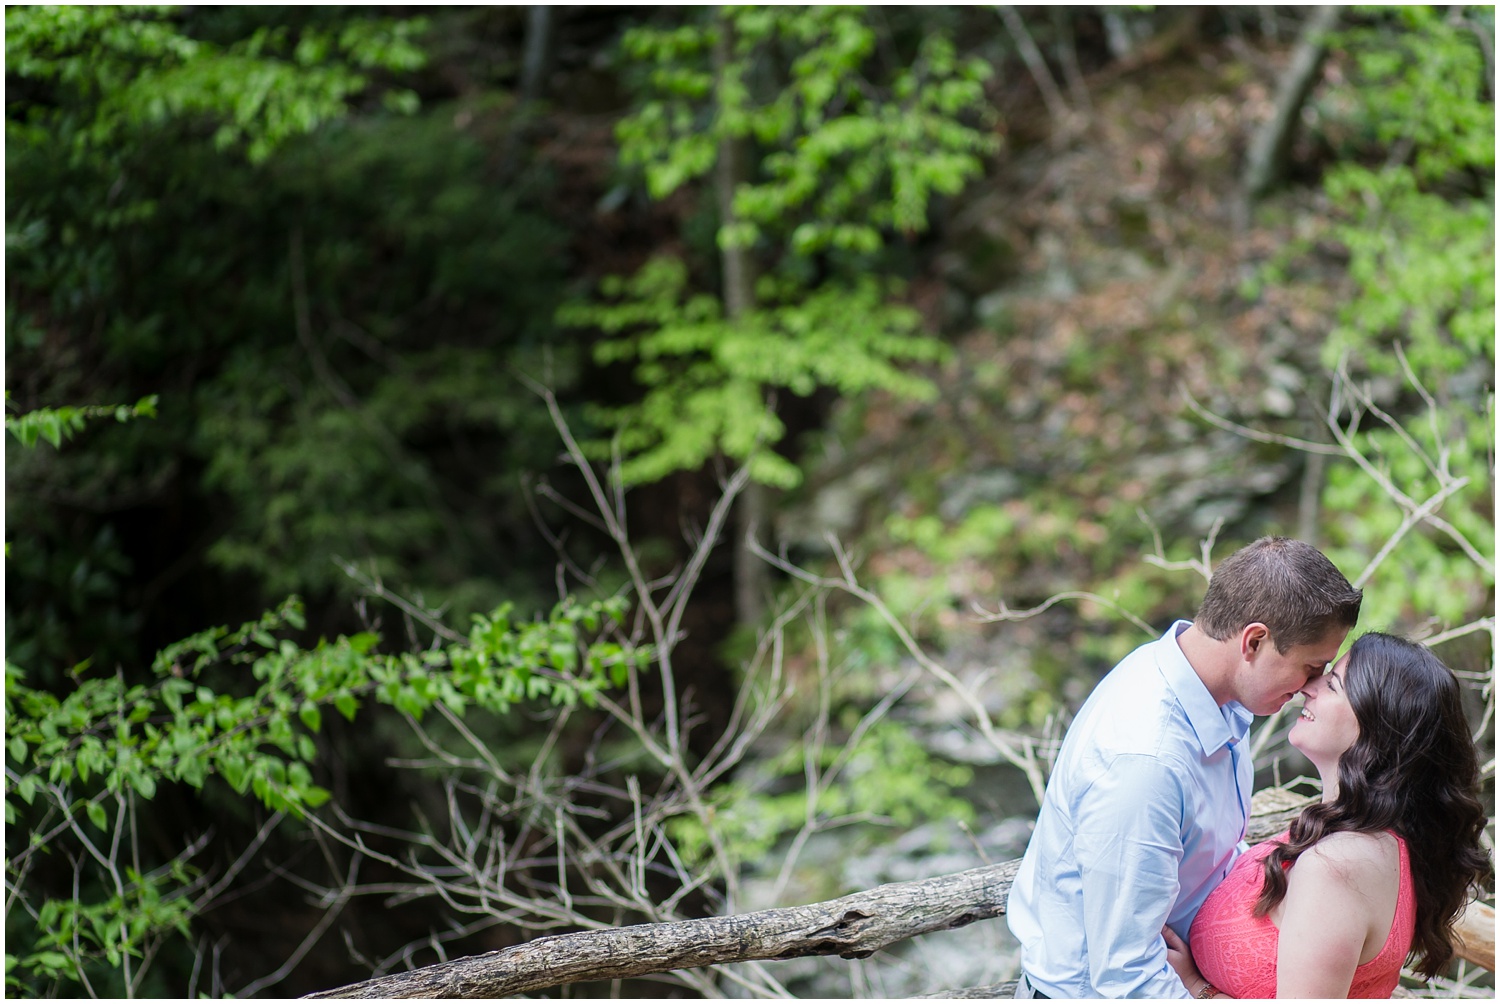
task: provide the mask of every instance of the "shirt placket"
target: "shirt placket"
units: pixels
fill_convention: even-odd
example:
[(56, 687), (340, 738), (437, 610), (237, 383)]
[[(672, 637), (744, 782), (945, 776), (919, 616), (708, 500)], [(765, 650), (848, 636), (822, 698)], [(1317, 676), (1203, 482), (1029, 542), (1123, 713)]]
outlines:
[(1240, 761), (1240, 739), (1230, 738), (1227, 744), (1230, 755), (1230, 763), (1233, 776), (1236, 794), (1240, 808), (1240, 841), (1244, 840), (1247, 830), (1247, 826), (1250, 803), (1250, 794), (1241, 782)]

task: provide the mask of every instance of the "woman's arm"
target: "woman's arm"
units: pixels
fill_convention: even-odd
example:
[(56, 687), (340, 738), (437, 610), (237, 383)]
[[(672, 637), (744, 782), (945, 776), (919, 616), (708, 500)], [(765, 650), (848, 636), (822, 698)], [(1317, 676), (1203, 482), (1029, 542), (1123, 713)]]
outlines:
[(1369, 939), (1388, 933), (1400, 868), (1392, 863), (1379, 835), (1342, 832), (1326, 838), (1302, 854), (1288, 873), (1288, 890), (1281, 906), (1277, 975), (1277, 998), (1346, 998)]

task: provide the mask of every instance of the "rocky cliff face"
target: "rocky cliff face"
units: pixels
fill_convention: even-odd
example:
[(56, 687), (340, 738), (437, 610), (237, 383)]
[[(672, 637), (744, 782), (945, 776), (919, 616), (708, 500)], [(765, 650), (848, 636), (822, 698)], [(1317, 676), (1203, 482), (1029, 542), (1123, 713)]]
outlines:
[[(1119, 655), (1196, 607), (1204, 579), (1193, 571), (1159, 569), (1145, 560), (1161, 548), (1173, 559), (1198, 558), (1202, 540), (1216, 534), (1225, 542), (1213, 557), (1264, 532), (1306, 532), (1322, 485), (1322, 469), (1302, 454), (1230, 431), (1224, 422), (1304, 437), (1316, 428), (1329, 381), (1318, 356), (1341, 296), (1339, 256), (1315, 243), (1328, 211), (1317, 190), (1295, 186), (1278, 194), (1248, 221), (1237, 221), (1238, 167), (1247, 136), (1270, 114), (1273, 64), (1256, 67), (1206, 49), (1193, 58), (1111, 80), (1092, 93), (1093, 115), (1057, 149), (1037, 123), (1019, 123), (994, 172), (951, 208), (926, 273), (912, 284), (911, 297), (954, 346), (950, 360), (930, 373), (940, 392), (930, 405), (879, 401), (841, 409), (808, 449), (808, 482), (784, 506), (777, 526), (782, 542), (811, 565), (826, 559), (829, 535), (871, 557), (861, 572), (947, 669), (976, 692), (994, 719), (1059, 735), (1068, 713)], [(805, 895), (826, 894), (830, 874), (845, 888), (956, 870), (1022, 853), (1036, 806), (1026, 786), (963, 722), (967, 713), (949, 688), (924, 679), (893, 710), (941, 761), (969, 764), (976, 778), (964, 791), (979, 814), (969, 837), (945, 819), (865, 847), (842, 832), (806, 848)], [(798, 990), (837, 996), (860, 990), (895, 997), (1011, 976), (1014, 948), (1000, 923), (937, 937), (842, 973), (821, 962), (799, 962)], [(911, 661), (897, 658), (867, 668), (868, 693), (887, 694), (900, 685)], [(1024, 621), (997, 622), (985, 612), (1036, 608), (1058, 594), (1081, 591), (1097, 599), (1069, 598)], [(1296, 242), (1312, 240), (1277, 284), (1260, 283), (1266, 266)]]

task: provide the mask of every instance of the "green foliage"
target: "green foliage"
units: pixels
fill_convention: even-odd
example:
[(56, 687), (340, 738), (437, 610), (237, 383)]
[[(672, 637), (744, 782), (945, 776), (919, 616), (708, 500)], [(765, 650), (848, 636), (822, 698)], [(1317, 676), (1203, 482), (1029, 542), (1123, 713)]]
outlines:
[[(1353, 289), (1323, 354), (1330, 367), (1343, 365), (1354, 380), (1380, 379), (1405, 391), (1407, 401), (1385, 399), (1386, 418), (1366, 415), (1352, 442), (1393, 485), (1420, 505), (1456, 478), (1468, 480), (1441, 508), (1445, 520), (1489, 562), (1490, 572), (1470, 558), (1452, 535), (1430, 525), (1406, 535), (1372, 581), (1363, 620), (1380, 627), (1424, 615), (1451, 626), (1480, 615), (1493, 602), (1494, 314), (1494, 106), (1483, 93), (1484, 58), (1471, 31), (1432, 8), (1374, 9), (1381, 21), (1348, 33), (1346, 42), (1355, 57), (1356, 74), (1344, 96), (1359, 129), (1397, 152), (1376, 168), (1360, 162), (1342, 163), (1328, 173), (1324, 188), (1340, 215), (1332, 234), (1347, 248)], [(1374, 476), (1350, 463), (1331, 469), (1323, 503), (1331, 511), (1356, 515), (1333, 528), (1338, 555), (1353, 568), (1368, 561), (1400, 525), (1401, 514)], [(1351, 415), (1369, 406), (1350, 402)]]
[[(722, 141), (752, 139), (767, 149), (763, 176), (733, 193), (737, 223), (719, 234), (724, 245), (750, 246), (763, 236), (778, 239), (790, 232), (790, 249), (803, 256), (831, 248), (869, 253), (881, 248), (890, 229), (912, 234), (926, 229), (930, 196), (955, 193), (982, 171), (982, 157), (996, 148), (993, 137), (963, 122), (963, 117), (983, 115), (983, 83), (990, 71), (984, 60), (959, 58), (951, 41), (938, 33), (925, 36), (909, 64), (883, 68), (877, 55), (880, 39), (869, 10), (861, 7), (726, 7), (718, 19), (667, 30), (640, 28), (627, 33), (622, 46), (630, 57), (652, 67), (648, 100), (618, 127), (623, 162), (644, 167), (651, 193), (659, 199), (712, 170)], [(717, 76), (709, 58), (722, 33), (730, 37), (730, 56)]]
[(545, 620), (515, 622), (507, 606), (475, 619), (467, 638), (421, 652), (380, 653), (376, 634), (364, 633), (301, 647), (284, 634), (305, 627), (301, 603), (293, 599), (238, 629), (211, 628), (163, 649), (152, 664), (152, 682), (130, 685), (121, 677), (90, 677), (85, 664), (74, 668), (75, 686), (63, 697), (27, 686), (21, 668), (7, 664), (6, 695), (6, 826), (31, 833), (31, 853), (56, 853), (68, 833), (96, 862), (102, 898), (46, 899), (30, 904), (15, 857), (8, 860), (8, 878), (36, 919), (35, 941), (25, 954), (7, 957), (7, 986), (22, 989), (30, 981), (85, 980), (84, 970), (102, 959), (113, 970), (127, 957), (147, 961), (155, 951), (152, 942), (175, 931), (185, 936), (197, 908), (191, 871), (180, 857), (143, 873), (100, 848), (134, 841), (129, 813), (153, 799), (164, 782), (201, 789), (218, 778), (237, 794), (251, 796), (269, 809), (301, 817), (330, 797), (312, 776), (324, 714), (329, 709), (352, 721), (369, 700), (419, 718), (437, 702), (459, 715), (473, 707), (501, 715), (520, 702), (593, 705), (602, 688), (620, 685), (641, 654), (605, 637), (624, 618), (623, 600), (559, 604)]
[[(43, 993), (54, 977), (121, 994), (198, 906), (208, 880), (154, 839), (136, 844), (135, 829), (172, 798), (306, 813), (328, 796), (315, 778), (324, 717), (383, 704), (417, 716), (434, 703), (498, 713), (517, 702), (588, 703), (627, 671), (621, 649), (599, 640), (567, 649), (576, 632), (607, 631), (614, 608), (571, 604), (535, 621), (499, 610), (444, 651), (380, 654), (372, 636), (352, 635), (304, 649), (283, 635), (301, 622), (198, 634), (151, 660), (147, 641), (214, 604), (225, 581), (237, 610), (295, 590), (321, 596), (346, 579), (329, 558), (336, 552), (442, 606), (456, 622), (510, 594), (529, 609), (532, 592), (499, 588), (525, 578), (531, 523), (514, 491), (517, 453), (549, 459), (546, 411), (496, 383), (514, 368), (568, 384), (573, 355), (546, 345), (560, 264), (558, 231), (542, 222), (532, 182), (501, 183), (483, 131), (456, 128), (454, 107), (413, 118), (415, 94), (401, 86), (424, 57), (415, 45), (424, 25), (351, 8), (8, 8), (7, 13), (7, 375), (19, 403), (134, 400), (148, 388), (172, 401), (155, 422), (91, 428), (90, 450), (12, 450), (7, 459), (7, 517), (15, 549), (7, 566), (7, 658), (7, 703), (11, 834), (10, 986)], [(21, 442), (61, 442), (115, 409), (45, 408), (6, 421)], [(457, 494), (475, 506), (464, 526), (450, 509)], [(81, 881), (71, 900), (64, 889), (70, 861)], [(81, 666), (124, 667), (98, 679)], [(228, 820), (221, 839), (243, 837)], [(171, 536), (151, 540), (158, 519)]]
[[(252, 573), (270, 591), (348, 589), (332, 555), (374, 566), (386, 578), (419, 585), (434, 602), (462, 590), (461, 609), (478, 609), (478, 594), (520, 593), (516, 581), (492, 582), (512, 550), (482, 536), (508, 516), (510, 534), (526, 540), (530, 519), (513, 495), (519, 470), (545, 466), (553, 433), (544, 409), (511, 375), (519, 371), (564, 387), (573, 381), (578, 359), (573, 347), (547, 345), (546, 321), (558, 296), (560, 264), (561, 235), (534, 207), (539, 193), (522, 185), (497, 194), (483, 147), (436, 117), (388, 121), (286, 150), (243, 213), (271, 212), (306, 234), (303, 275), (309, 287), (307, 310), (327, 366), (320, 372), (284, 323), (287, 284), (296, 281), (285, 232), (267, 235), (262, 271), (231, 305), (247, 315), (243, 339), (228, 348), (222, 367), (194, 395), (193, 453), (204, 458), (203, 488), (235, 499), (233, 521), (209, 554), (220, 567)], [(372, 206), (369, 192), (402, 191)], [(402, 262), (389, 260), (392, 247), (403, 248)]]
[[(351, 720), (369, 699), (418, 718), (439, 701), (458, 716), (473, 706), (500, 715), (522, 701), (593, 706), (602, 688), (622, 685), (638, 653), (604, 637), (624, 618), (624, 600), (558, 604), (546, 620), (515, 622), (508, 604), (474, 620), (468, 637), (420, 652), (378, 653), (378, 636), (367, 632), (304, 648), (283, 635), (306, 627), (301, 602), (295, 598), (238, 629), (212, 628), (165, 647), (154, 658), (148, 683), (88, 675), (88, 660), (74, 667), (64, 694), (29, 685), (26, 671), (7, 661), (5, 689), (6, 825), (26, 837), (26, 848), (7, 857), (7, 919), (19, 903), (36, 923), (19, 937), (29, 949), (6, 957), (6, 985), (12, 991), (79, 984), (91, 994), (102, 975), (132, 989), (167, 935), (190, 935), (189, 924), (208, 898), (195, 898), (200, 876), (188, 863), (191, 851), (143, 871), (134, 818), (169, 783), (201, 790), (217, 776), (238, 796), (251, 796), (270, 810), (299, 817), (330, 797), (312, 776), (326, 707)], [(157, 398), (151, 395), (132, 407), (60, 407), (7, 418), (7, 426), (27, 448), (43, 437), (58, 447), (90, 418), (154, 416)], [(62, 848), (74, 859), (75, 885), (70, 899), (27, 884), (37, 857)]]
[[(1395, 487), (1419, 504), (1436, 495), (1444, 482), (1456, 477), (1469, 479), (1467, 486), (1455, 491), (1441, 508), (1442, 519), (1494, 566), (1493, 490), (1493, 405), (1478, 413), (1444, 413), (1431, 425), (1421, 416), (1400, 429), (1378, 428), (1357, 436), (1356, 443)], [(1494, 576), (1460, 548), (1453, 537), (1429, 525), (1406, 534), (1368, 586), (1361, 621), (1372, 626), (1402, 624), (1428, 618), (1447, 626), (1456, 626), (1484, 614), (1493, 604)], [(1401, 527), (1403, 512), (1388, 502), (1384, 490), (1364, 471), (1349, 463), (1331, 469), (1322, 502), (1331, 511), (1358, 514), (1358, 518), (1337, 521), (1331, 536), (1336, 545), (1328, 552), (1342, 568), (1361, 568)], [(1441, 480), (1430, 463), (1441, 454), (1444, 476)]]
[[(543, 407), (512, 380), (519, 371), (565, 391), (575, 380), (581, 353), (551, 336), (565, 261), (562, 231), (546, 219), (539, 178), (502, 179), (486, 142), (502, 108), (492, 95), (411, 115), (392, 113), (375, 99), (408, 82), (421, 25), (351, 8), (193, 8), (158, 13), (130, 8), (11, 9), (7, 165), (7, 372), (11, 394), (24, 409), (56, 401), (132, 401), (152, 390), (173, 402), (151, 426), (100, 429), (88, 451), (13, 456), (7, 467), (12, 559), (6, 646), (29, 666), (69, 665), (91, 655), (131, 665), (150, 657), (137, 600), (144, 591), (155, 614), (212, 593), (201, 580), (229, 574), (248, 608), (296, 591), (314, 602), (356, 589), (333, 559), (336, 555), (449, 610), (457, 623), (503, 596), (544, 605), (530, 570), (552, 560), (516, 490), (521, 471), (550, 464), (551, 426)], [(163, 119), (126, 113), (152, 95), (137, 70), (176, 76), (157, 87), (198, 87), (181, 74), (211, 72), (222, 77), (221, 106), (162, 106)], [(155, 520), (171, 521), (183, 551), (207, 549), (182, 578), (158, 575), (174, 556), (140, 542)], [(223, 613), (190, 611), (152, 636), (159, 643)], [(236, 78), (257, 112), (237, 119), (228, 89)], [(226, 152), (213, 135), (226, 122), (245, 136)], [(116, 530), (122, 512), (134, 520), (134, 534)], [(455, 116), (476, 118), (476, 129), (455, 128)], [(266, 157), (241, 156), (259, 141)], [(60, 414), (59, 436), (77, 423)]]
[[(1361, 623), (1388, 629), (1433, 620), (1452, 627), (1480, 616), (1493, 606), (1493, 502), (1495, 321), (1494, 106), (1485, 89), (1486, 58), (1461, 9), (1361, 7), (1362, 23), (1339, 35), (1339, 48), (1350, 58), (1341, 81), (1321, 103), (1327, 138), (1342, 157), (1325, 172), (1323, 188), (1335, 215), (1317, 239), (1346, 250), (1348, 288), (1320, 358), (1346, 387), (1340, 415), (1350, 447), (1367, 457), (1369, 468), (1341, 461), (1329, 467), (1321, 506), (1340, 518), (1326, 521), (1330, 556), (1353, 574), (1373, 560), (1402, 525), (1403, 506), (1392, 504), (1392, 489), (1419, 506), (1459, 480), (1466, 482), (1442, 501), (1439, 523), (1421, 523), (1398, 540), (1368, 583)], [(1299, 242), (1264, 272), (1267, 283), (1290, 282), (1289, 261), (1312, 250), (1311, 242)]]
[[(7, 985), (11, 990), (24, 989), (23, 974), (50, 984), (82, 983), (84, 959), (102, 959), (111, 967), (120, 967), (126, 955), (140, 958), (141, 947), (157, 932), (174, 931), (188, 938), (192, 904), (186, 896), (172, 896), (172, 887), (190, 882), (189, 870), (175, 865), (162, 875), (144, 875), (126, 868), (126, 889), (99, 902), (85, 903), (74, 900), (50, 900), (42, 905), (38, 920), (40, 950), (19, 958), (7, 955)], [(92, 812), (89, 817), (97, 829), (104, 829), (102, 809), (96, 821)]]
[(1407, 168), (1370, 169), (1349, 164), (1329, 174), (1327, 193), (1346, 215), (1336, 234), (1350, 252), (1350, 274), (1360, 293), (1347, 307), (1324, 349), (1324, 360), (1332, 367), (1345, 355), (1357, 354), (1360, 363), (1379, 374), (1400, 373), (1396, 356), (1378, 351), (1381, 340), (1401, 336), (1413, 366), (1445, 382), (1480, 358), (1494, 353), (1494, 293), (1493, 206), (1488, 199), (1467, 199), (1457, 202), (1419, 188), (1418, 174)]
[(599, 417), (620, 432), (628, 479), (650, 481), (721, 454), (749, 463), (753, 478), (785, 488), (799, 480), (794, 466), (771, 451), (785, 434), (773, 407), (776, 390), (806, 395), (821, 387), (851, 396), (879, 389), (903, 396), (930, 397), (931, 385), (898, 370), (899, 363), (940, 358), (912, 311), (891, 305), (898, 292), (877, 260), (893, 233), (913, 235), (926, 229), (931, 198), (956, 193), (983, 170), (983, 156), (995, 148), (994, 138), (968, 121), (983, 118), (984, 61), (959, 58), (951, 41), (937, 32), (925, 34), (905, 62), (881, 55), (894, 47), (877, 31), (875, 15), (861, 7), (729, 7), (708, 19), (696, 16), (673, 28), (636, 28), (622, 44), (629, 59), (648, 67), (641, 105), (617, 127), (622, 163), (643, 169), (650, 194), (659, 199), (711, 174), (726, 143), (743, 143), (759, 152), (755, 165), (732, 193), (733, 219), (719, 220), (717, 243), (728, 254), (739, 248), (773, 265), (746, 315), (727, 319), (715, 296), (689, 292), (687, 264), (658, 257), (629, 279), (612, 279), (602, 291), (615, 304), (572, 305), (558, 316), (563, 324), (599, 326), (608, 336), (595, 352), (599, 362), (634, 360), (645, 401)]
[[(1332, 368), (1344, 357), (1356, 353), (1359, 364), (1380, 375), (1400, 372), (1395, 357), (1383, 351), (1398, 336), (1415, 371), (1444, 381), (1478, 357), (1494, 359), (1494, 106), (1483, 95), (1484, 57), (1471, 31), (1429, 7), (1402, 7), (1395, 10), (1396, 25), (1378, 23), (1345, 33), (1344, 42), (1355, 58), (1355, 76), (1341, 92), (1342, 103), (1352, 109), (1350, 128), (1396, 151), (1375, 168), (1357, 159), (1338, 164), (1326, 175), (1325, 190), (1342, 217), (1333, 234), (1350, 253), (1349, 273), (1356, 290), (1326, 346), (1323, 359)], [(1453, 183), (1478, 178), (1478, 190), (1453, 192)], [(1373, 8), (1371, 14), (1390, 15), (1388, 8)]]
[(1453, 171), (1494, 166), (1494, 106), (1485, 97), (1487, 70), (1481, 44), (1470, 26), (1455, 16), (1459, 11), (1417, 5), (1395, 6), (1373, 6), (1358, 8), (1370, 23), (1342, 34), (1341, 43), (1354, 55), (1357, 71), (1346, 92), (1361, 112), (1360, 124), (1382, 146), (1399, 150), (1410, 157), (1409, 167), (1423, 185), (1442, 181)]
[(570, 305), (558, 313), (561, 323), (597, 327), (614, 336), (598, 344), (594, 356), (599, 363), (634, 362), (636, 379), (647, 390), (643, 401), (629, 408), (596, 412), (600, 422), (620, 428), (619, 442), (629, 458), (621, 473), (627, 481), (652, 481), (676, 470), (696, 468), (719, 452), (749, 465), (754, 478), (788, 488), (801, 478), (796, 466), (766, 448), (780, 441), (786, 430), (764, 401), (764, 387), (784, 388), (803, 397), (824, 386), (852, 395), (875, 390), (924, 399), (932, 396), (931, 384), (898, 368), (901, 361), (932, 361), (945, 355), (943, 346), (919, 332), (920, 317), (911, 309), (886, 301), (876, 281), (866, 280), (848, 288), (824, 287), (799, 296), (789, 289), (782, 303), (769, 291), (764, 306), (737, 320), (725, 319), (718, 298), (689, 291), (685, 265), (676, 258), (657, 258), (628, 280), (612, 279), (602, 289), (620, 303)]
[[(314, 760), (314, 746), (294, 728), (298, 720), (315, 734), (325, 705), (352, 719), (362, 701), (371, 698), (418, 717), (437, 700), (460, 713), (471, 704), (499, 714), (519, 702), (545, 698), (556, 704), (593, 704), (601, 688), (622, 681), (631, 655), (612, 641), (583, 644), (580, 639), (616, 624), (624, 611), (621, 601), (559, 604), (546, 621), (514, 623), (507, 605), (486, 616), (476, 615), (468, 638), (443, 649), (382, 655), (373, 651), (379, 638), (366, 632), (303, 649), (276, 632), (304, 627), (301, 602), (295, 599), (236, 630), (212, 628), (163, 649), (152, 664), (154, 683), (126, 686), (121, 678), (84, 678), (65, 699), (27, 686), (20, 668), (7, 666), (7, 752), (13, 762), (30, 767), (8, 787), (29, 805), (40, 786), (101, 778), (108, 794), (131, 788), (150, 799), (159, 780), (180, 781), (200, 788), (210, 775), (219, 774), (241, 795), (250, 790), (270, 808), (295, 812), (321, 804), (327, 797), (295, 763)], [(230, 667), (231, 691), (218, 691), (200, 680), (211, 666)], [(72, 674), (78, 680), (88, 667), (82, 664)]]
[(60, 448), (64, 439), (70, 439), (82, 431), (89, 419), (111, 417), (122, 423), (140, 417), (156, 418), (157, 395), (150, 395), (132, 405), (44, 408), (36, 409), (14, 417), (7, 415), (5, 421), (6, 428), (27, 448), (33, 448), (40, 439), (51, 443), (54, 448)]
[[(423, 22), (386, 19), (354, 21), (341, 27), (307, 26), (295, 36), (284, 27), (264, 25), (248, 37), (223, 46), (185, 33), (176, 21), (177, 7), (35, 5), (6, 8), (6, 74), (56, 88), (48, 99), (23, 98), (28, 112), (19, 118), (8, 110), (7, 144), (53, 143), (55, 132), (71, 142), (75, 158), (89, 157), (120, 143), (124, 132), (181, 120), (210, 123), (213, 143), (219, 149), (243, 146), (250, 161), (263, 161), (282, 143), (344, 113), (349, 98), (367, 88), (370, 70), (414, 70), (424, 59), (413, 39), (423, 30)], [(397, 91), (387, 95), (393, 107), (414, 108), (415, 95)]]

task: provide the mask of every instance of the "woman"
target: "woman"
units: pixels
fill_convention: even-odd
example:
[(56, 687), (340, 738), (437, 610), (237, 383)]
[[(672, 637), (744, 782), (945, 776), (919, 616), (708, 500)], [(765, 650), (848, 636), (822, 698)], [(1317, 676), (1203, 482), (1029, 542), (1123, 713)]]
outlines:
[(1434, 976), (1453, 956), (1451, 926), (1465, 904), (1471, 884), (1488, 874), (1490, 864), (1479, 843), (1486, 813), (1475, 797), (1479, 767), (1453, 674), (1425, 647), (1390, 635), (1374, 633), (1363, 635), (1330, 671), (1304, 688), (1305, 705), (1288, 738), (1315, 766), (1323, 783), (1323, 800), (1303, 811), (1287, 832), (1244, 853), (1197, 914), (1191, 929), (1191, 952), (1173, 932), (1165, 930), (1169, 959), (1187, 987), (1196, 997), (1390, 997), (1409, 953), (1423, 976)]

